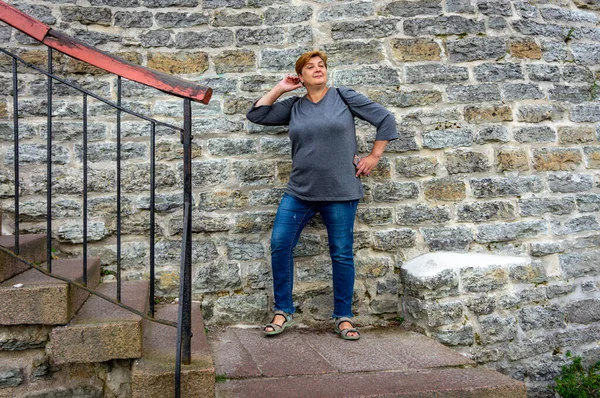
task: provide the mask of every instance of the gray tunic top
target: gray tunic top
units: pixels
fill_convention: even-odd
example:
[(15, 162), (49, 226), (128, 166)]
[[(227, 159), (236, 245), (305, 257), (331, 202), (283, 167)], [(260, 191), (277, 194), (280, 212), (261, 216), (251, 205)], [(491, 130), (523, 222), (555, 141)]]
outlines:
[(377, 127), (376, 140), (395, 140), (398, 136), (394, 115), (380, 105), (361, 94), (347, 87), (338, 88), (352, 111), (348, 107), (335, 88), (330, 88), (322, 99), (317, 103), (313, 103), (307, 98), (294, 96), (277, 102), (272, 105), (253, 106), (247, 114), (247, 118), (252, 122), (263, 125), (289, 125), (289, 136), (291, 141), (292, 161), (292, 169), (286, 192), (291, 195), (307, 201), (343, 201), (361, 199), (364, 194), (360, 178), (355, 176), (356, 170), (352, 160), (357, 151), (356, 134), (353, 114)]

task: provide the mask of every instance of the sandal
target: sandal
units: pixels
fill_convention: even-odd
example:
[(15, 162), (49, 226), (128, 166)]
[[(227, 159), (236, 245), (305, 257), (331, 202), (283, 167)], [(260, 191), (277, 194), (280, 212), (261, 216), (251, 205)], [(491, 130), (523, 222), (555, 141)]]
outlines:
[[(264, 326), (263, 333), (268, 336), (276, 335), (281, 333), (287, 328), (293, 325), (293, 315), (280, 310), (276, 310), (274, 314), (272, 322)], [(277, 315), (282, 315), (285, 319), (284, 323), (281, 325), (274, 323), (275, 317)], [(270, 327), (273, 330), (265, 330)]]
[[(351, 318), (345, 317), (336, 318), (334, 332), (340, 334), (344, 340), (356, 340), (360, 339), (360, 333), (356, 326), (352, 321)], [(341, 330), (339, 327), (340, 323), (348, 322), (351, 326), (351, 328)], [(353, 332), (357, 335), (350, 336), (347, 334)]]

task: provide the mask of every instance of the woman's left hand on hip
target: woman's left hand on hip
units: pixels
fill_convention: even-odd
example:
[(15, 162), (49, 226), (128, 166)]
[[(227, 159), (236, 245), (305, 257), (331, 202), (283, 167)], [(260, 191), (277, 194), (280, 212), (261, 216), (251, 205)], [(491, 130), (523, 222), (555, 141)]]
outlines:
[(360, 160), (356, 169), (356, 178), (362, 175), (369, 176), (371, 172), (378, 164), (379, 158), (371, 154), (368, 155)]

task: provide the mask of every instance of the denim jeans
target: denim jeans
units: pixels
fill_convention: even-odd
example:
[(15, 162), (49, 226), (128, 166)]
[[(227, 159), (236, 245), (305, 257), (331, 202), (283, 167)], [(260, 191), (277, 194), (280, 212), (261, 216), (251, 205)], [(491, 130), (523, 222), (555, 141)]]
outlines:
[(320, 213), (327, 229), (330, 253), (332, 264), (334, 300), (334, 312), (332, 316), (336, 318), (353, 316), (351, 309), (353, 295), (355, 275), (353, 249), (353, 239), (354, 221), (359, 200), (347, 201), (305, 201), (284, 193), (277, 212), (271, 238), (271, 248), (275, 309), (290, 313), (295, 313), (292, 297), (294, 274), (293, 249), (297, 245), (301, 232), (305, 226), (315, 214)]

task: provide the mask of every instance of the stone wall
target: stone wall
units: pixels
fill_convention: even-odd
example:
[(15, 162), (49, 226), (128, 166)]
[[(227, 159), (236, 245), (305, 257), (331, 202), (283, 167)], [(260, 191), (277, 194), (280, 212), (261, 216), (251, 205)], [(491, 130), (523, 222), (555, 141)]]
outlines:
[(439, 252), (426, 254), (410, 260), (402, 266), (402, 278), (404, 290), (403, 311), (409, 322), (420, 331), (455, 349), (479, 363), (498, 370), (528, 384), (530, 397), (555, 397), (549, 387), (565, 365), (571, 361), (566, 354), (581, 355), (587, 367), (600, 360), (598, 342), (600, 338), (600, 297), (598, 290), (600, 279), (597, 274), (587, 272), (590, 266), (597, 267), (598, 256), (593, 253), (572, 253), (561, 258), (560, 266), (550, 266), (539, 260), (523, 257), (484, 254)]
[[(269, 237), (274, 214), (290, 170), (290, 147), (284, 127), (262, 127), (249, 123), (244, 116), (249, 105), (293, 69), (295, 58), (306, 49), (321, 48), (329, 55), (330, 83), (351, 86), (394, 111), (401, 138), (390, 144), (376, 171), (363, 181), (367, 195), (359, 206), (356, 227), (356, 282), (355, 311), (363, 324), (394, 318), (399, 313), (400, 268), (405, 261), (434, 250), (534, 256), (543, 266), (559, 268), (563, 282), (584, 276), (594, 280), (585, 287), (595, 295), (600, 201), (600, 90), (597, 83), (600, 57), (600, 3), (596, 0), (449, 0), (352, 2), (287, 0), (91, 0), (29, 1), (10, 2), (55, 28), (128, 60), (206, 84), (215, 90), (210, 105), (194, 104), (194, 295), (203, 302), (207, 322), (260, 322), (267, 316), (270, 300)], [(56, 84), (54, 100), (54, 236), (59, 257), (81, 253), (81, 125), (82, 99), (64, 85)], [(148, 274), (149, 140), (150, 126), (137, 118), (123, 117), (123, 268), (130, 279)], [(89, 236), (92, 255), (100, 255), (107, 270), (116, 268), (115, 222), (115, 114), (99, 102), (90, 98)], [(45, 80), (20, 66), (22, 194), (22, 232), (45, 231)], [(181, 221), (181, 148), (178, 135), (167, 128), (157, 126), (157, 261), (160, 295), (174, 295), (177, 287)], [(302, 320), (309, 323), (328, 319), (331, 309), (330, 264), (324, 227), (316, 218), (304, 232), (297, 249), (296, 296)], [(10, 233), (13, 183), (12, 108), (9, 59), (2, 55), (0, 62), (0, 185), (5, 229)], [(124, 82), (124, 103), (137, 112), (180, 125), (183, 101), (130, 82)], [(116, 99), (116, 79), (56, 54), (55, 70), (95, 92)], [(44, 65), (45, 50), (20, 33), (2, 25), (0, 42), (33, 64)], [(362, 154), (369, 152), (375, 129), (358, 121), (359, 148)]]

